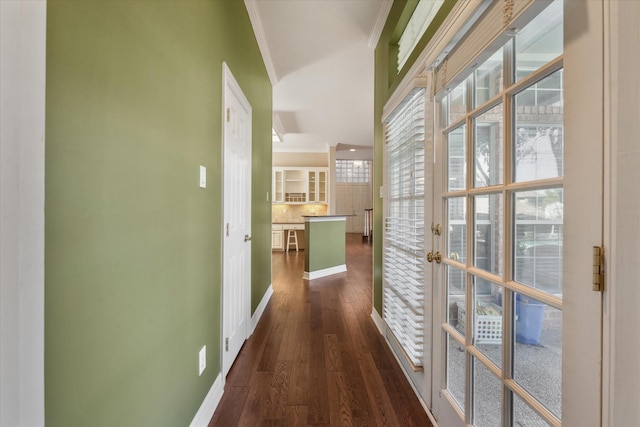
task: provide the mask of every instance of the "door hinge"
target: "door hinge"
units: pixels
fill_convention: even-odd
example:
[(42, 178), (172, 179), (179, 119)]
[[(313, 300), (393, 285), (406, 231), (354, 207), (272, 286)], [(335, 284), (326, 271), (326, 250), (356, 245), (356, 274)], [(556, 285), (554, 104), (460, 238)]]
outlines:
[(604, 292), (604, 248), (599, 246), (593, 246), (593, 276), (592, 281), (593, 291), (598, 292)]
[(230, 223), (226, 223), (226, 236), (228, 237), (230, 234)]
[(227, 123), (230, 122), (231, 110), (232, 109), (228, 108), (226, 110), (226, 121)]
[(229, 351), (229, 338), (225, 338), (225, 351)]

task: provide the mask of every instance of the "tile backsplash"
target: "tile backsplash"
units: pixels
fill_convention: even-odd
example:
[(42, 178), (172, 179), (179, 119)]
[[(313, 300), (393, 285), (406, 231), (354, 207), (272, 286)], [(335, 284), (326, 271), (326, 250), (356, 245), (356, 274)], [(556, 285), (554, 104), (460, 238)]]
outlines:
[(303, 222), (302, 215), (326, 215), (329, 207), (325, 204), (305, 204), (301, 205), (295, 204), (272, 204), (272, 223), (296, 223)]

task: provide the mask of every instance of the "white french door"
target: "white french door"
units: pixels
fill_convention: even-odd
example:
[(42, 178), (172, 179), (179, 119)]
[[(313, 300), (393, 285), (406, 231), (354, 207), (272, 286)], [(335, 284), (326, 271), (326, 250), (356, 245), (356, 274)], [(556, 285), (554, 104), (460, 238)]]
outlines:
[(223, 296), (222, 300), (223, 326), (222, 360), (223, 376), (227, 374), (248, 335), (248, 329), (250, 322), (251, 253), (251, 106), (227, 66), (223, 63), (224, 87), (224, 97), (223, 170), (224, 189), (223, 200)]
[[(485, 426), (600, 425), (602, 327), (601, 294), (591, 290), (592, 247), (602, 243), (602, 191), (585, 190), (583, 182), (602, 187), (602, 140), (598, 138), (598, 117), (583, 130), (577, 125), (582, 119), (573, 111), (565, 115), (565, 108), (575, 107), (575, 111), (586, 111), (580, 104), (589, 102), (586, 95), (567, 90), (571, 97), (565, 105), (565, 58), (563, 54), (563, 4), (557, 0), (502, 46), (484, 55), (485, 60), (445, 92), (436, 95), (436, 122), (433, 217), (436, 228), (441, 225), (441, 236), (433, 236), (431, 253), (434, 301), (432, 410), (440, 426)], [(567, 50), (568, 63), (584, 53), (587, 44)], [(598, 76), (585, 78), (573, 66), (568, 73), (571, 79), (598, 82)], [(567, 128), (575, 131), (575, 136), (564, 138)], [(581, 206), (590, 206), (588, 215)]]

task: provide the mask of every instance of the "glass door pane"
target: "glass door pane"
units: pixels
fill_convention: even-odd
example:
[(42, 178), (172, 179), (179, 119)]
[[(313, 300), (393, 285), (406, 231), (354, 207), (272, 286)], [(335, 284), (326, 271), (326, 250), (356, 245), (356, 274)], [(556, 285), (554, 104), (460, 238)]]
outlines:
[(562, 312), (535, 299), (516, 293), (514, 324), (515, 343), (513, 354), (513, 378), (529, 393), (560, 419), (561, 413), (562, 357)]
[(311, 202), (315, 202), (317, 201), (316, 184), (317, 186), (316, 179), (316, 171), (308, 171), (308, 201)]
[(451, 131), (447, 136), (447, 150), (448, 156), (447, 167), (448, 191), (462, 190), (466, 188), (466, 141), (465, 126), (462, 126)]
[(317, 201), (321, 203), (326, 203), (327, 201), (327, 172), (322, 170), (317, 172), (318, 176), (318, 197)]
[(475, 187), (486, 187), (503, 183), (503, 105), (499, 104), (474, 119), (474, 151)]
[(447, 333), (447, 365), (446, 386), (447, 390), (462, 411), (464, 411), (465, 403), (465, 392), (466, 382), (465, 378), (466, 366), (466, 354), (464, 350), (464, 345)]
[(474, 357), (473, 390), (474, 399), (473, 402), (473, 425), (479, 427), (492, 427), (499, 426), (502, 416), (502, 404), (501, 406), (502, 387), (501, 380), (478, 359)]

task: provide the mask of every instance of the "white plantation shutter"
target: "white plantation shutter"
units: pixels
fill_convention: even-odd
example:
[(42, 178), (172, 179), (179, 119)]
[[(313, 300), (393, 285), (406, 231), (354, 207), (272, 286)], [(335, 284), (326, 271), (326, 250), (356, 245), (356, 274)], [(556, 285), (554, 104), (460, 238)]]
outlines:
[(423, 366), (424, 344), (424, 189), (425, 165), (424, 138), (425, 116), (425, 89), (419, 88), (413, 90), (395, 110), (385, 122), (386, 161), (387, 165), (387, 213), (384, 230), (383, 275), (384, 288), (383, 301), (383, 318), (413, 365)]

